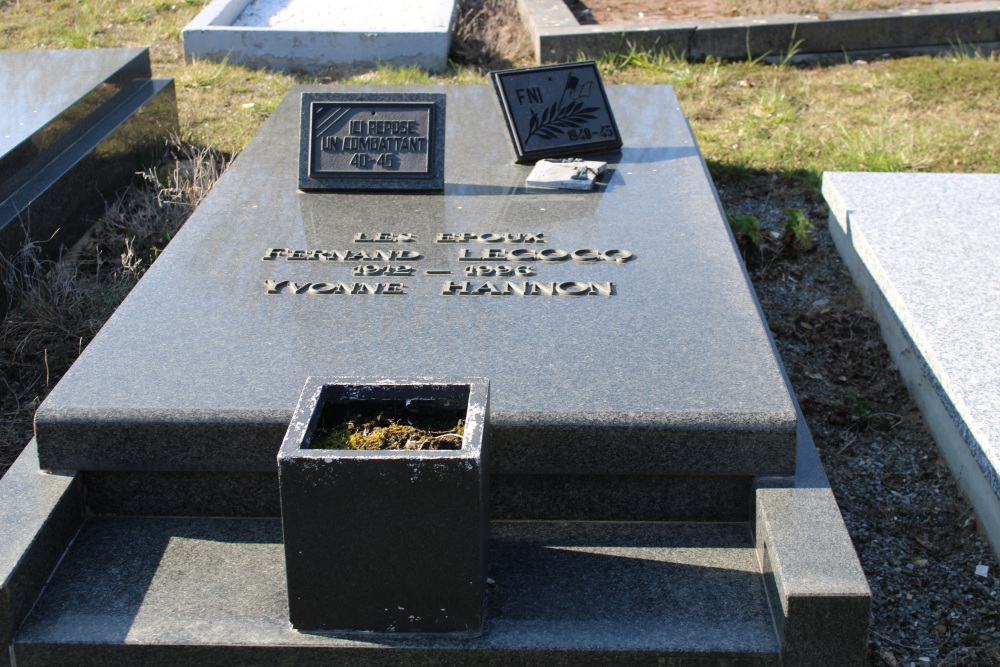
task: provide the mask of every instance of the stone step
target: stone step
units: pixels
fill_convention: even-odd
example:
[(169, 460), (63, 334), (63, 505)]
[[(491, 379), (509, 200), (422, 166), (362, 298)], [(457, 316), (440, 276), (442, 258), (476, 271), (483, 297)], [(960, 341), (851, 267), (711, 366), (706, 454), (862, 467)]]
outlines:
[[(326, 664), (332, 654), (356, 664), (398, 664), (404, 651), (408, 660), (428, 659), (438, 664), (523, 664), (528, 650), (533, 664), (782, 665), (839, 667), (865, 664), (870, 593), (807, 429), (799, 429), (796, 478), (759, 479), (752, 520), (720, 523), (492, 521), (490, 609), (486, 635), (470, 641), (358, 637), (338, 639), (292, 632), (287, 621), (280, 519), (272, 518), (99, 517), (88, 519), (80, 473), (40, 473), (33, 441), (0, 483), (0, 520), (5, 537), (0, 547), (0, 666), (39, 664), (169, 664), (179, 661), (207, 664)], [(223, 487), (223, 495), (253, 497), (258, 490), (248, 484)], [(20, 626), (16, 649), (8, 653), (8, 644)], [(126, 486), (122, 498), (139, 486)]]
[(13, 656), (19, 667), (57, 664), (174, 665), (182, 663), (262, 665), (313, 665), (342, 660), (354, 665), (399, 665), (425, 661), (443, 665), (495, 664), (594, 665), (631, 664), (718, 664), (695, 661), (713, 659), (741, 665), (778, 665), (781, 650), (750, 527), (745, 523), (493, 522), (491, 538), (486, 632), (479, 637), (390, 634), (310, 634), (293, 631), (288, 622), (280, 520), (270, 519), (97, 518), (87, 521), (14, 640)]

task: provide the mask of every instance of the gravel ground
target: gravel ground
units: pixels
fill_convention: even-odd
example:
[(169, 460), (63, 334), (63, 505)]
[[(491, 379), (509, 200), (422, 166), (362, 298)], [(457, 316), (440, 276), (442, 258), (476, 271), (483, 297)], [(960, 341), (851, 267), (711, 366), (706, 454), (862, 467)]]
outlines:
[[(954, 482), (881, 339), (878, 326), (865, 307), (826, 230), (826, 207), (785, 195), (778, 176), (762, 175), (750, 184), (719, 184), (720, 196), (728, 213), (758, 216), (762, 226), (761, 245), (741, 243), (749, 273), (812, 433), (874, 596), (869, 664), (878, 666), (969, 665), (1000, 665), (1000, 569), (984, 537), (976, 531), (976, 519)], [(814, 226), (810, 242), (787, 244), (782, 238), (786, 207), (803, 208)]]

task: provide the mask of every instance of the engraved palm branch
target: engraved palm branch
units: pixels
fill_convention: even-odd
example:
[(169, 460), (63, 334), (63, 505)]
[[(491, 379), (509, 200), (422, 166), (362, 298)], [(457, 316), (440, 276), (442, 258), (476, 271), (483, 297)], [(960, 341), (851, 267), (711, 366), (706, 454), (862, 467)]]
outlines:
[(570, 101), (566, 106), (560, 106), (561, 100), (544, 109), (540, 116), (537, 111), (533, 110), (529, 122), (529, 133), (525, 139), (525, 145), (535, 136), (550, 140), (565, 134), (567, 130), (581, 127), (596, 119), (597, 107), (584, 107), (582, 101)]

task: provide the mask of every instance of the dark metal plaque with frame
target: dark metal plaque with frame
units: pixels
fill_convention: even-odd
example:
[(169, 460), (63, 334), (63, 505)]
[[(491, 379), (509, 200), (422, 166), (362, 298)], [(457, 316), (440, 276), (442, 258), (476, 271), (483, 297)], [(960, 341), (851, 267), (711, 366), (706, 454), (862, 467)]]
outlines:
[(595, 61), (577, 63), (491, 72), (491, 77), (512, 141), (518, 163), (529, 162), (537, 159), (619, 149), (623, 144)]
[(301, 103), (299, 167), (299, 189), (307, 190), (442, 190), (444, 186), (444, 157), (446, 96), (442, 94), (340, 93), (303, 93)]

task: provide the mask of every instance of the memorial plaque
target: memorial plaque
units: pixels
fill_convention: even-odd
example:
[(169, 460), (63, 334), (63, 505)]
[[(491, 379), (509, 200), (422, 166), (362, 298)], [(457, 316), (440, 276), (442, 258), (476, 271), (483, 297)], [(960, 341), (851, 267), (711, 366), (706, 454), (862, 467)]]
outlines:
[(444, 186), (444, 129), (446, 98), (441, 94), (388, 94), (302, 93), (299, 166), (299, 187), (304, 190), (441, 190)]
[(523, 163), (546, 157), (563, 156), (618, 149), (622, 147), (621, 137), (596, 65), (593, 61), (579, 63), (493, 72), (491, 76), (516, 154), (516, 162)]

